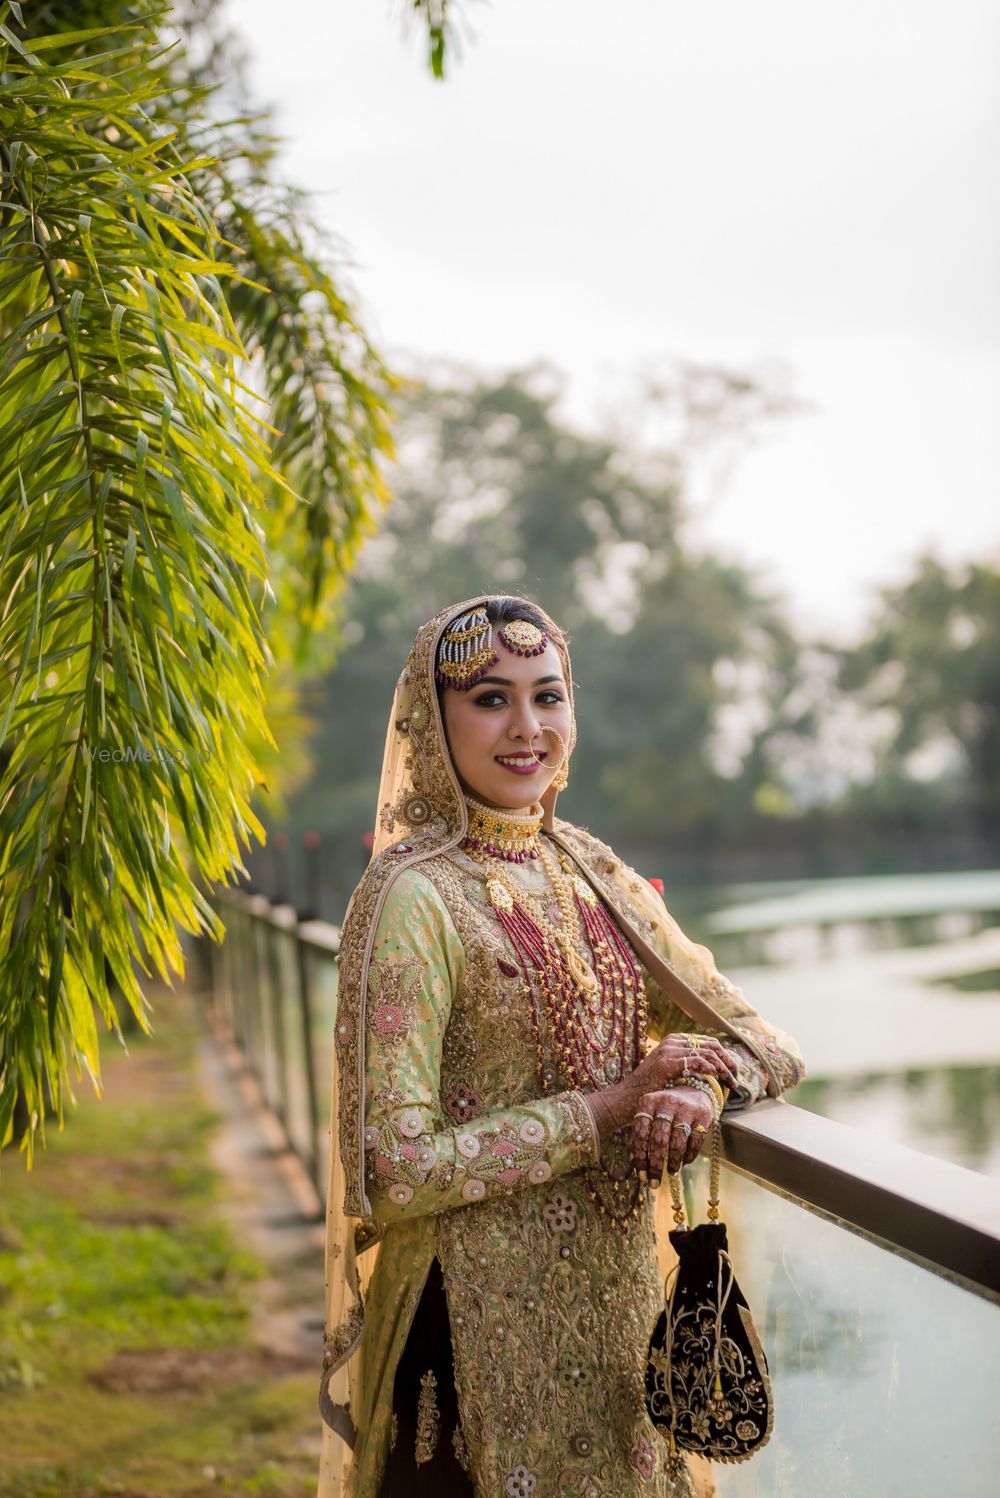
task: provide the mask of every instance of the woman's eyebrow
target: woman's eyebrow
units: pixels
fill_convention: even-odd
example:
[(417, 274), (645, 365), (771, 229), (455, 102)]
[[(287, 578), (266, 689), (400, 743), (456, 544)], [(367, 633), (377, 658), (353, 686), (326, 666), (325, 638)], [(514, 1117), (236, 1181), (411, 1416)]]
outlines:
[[(509, 687), (514, 685), (512, 680), (495, 676), (488, 675), (481, 678), (477, 685), (488, 683), (498, 684)], [(533, 684), (535, 686), (551, 683), (558, 683), (562, 684), (562, 677), (557, 674), (543, 677), (536, 680)]]

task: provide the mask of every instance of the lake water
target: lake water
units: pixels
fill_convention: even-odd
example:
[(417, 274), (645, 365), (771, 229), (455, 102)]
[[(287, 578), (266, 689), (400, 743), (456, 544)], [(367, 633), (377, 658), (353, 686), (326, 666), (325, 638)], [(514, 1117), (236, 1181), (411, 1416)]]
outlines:
[(801, 1107), (987, 1174), (1000, 1177), (1000, 870), (957, 873), (801, 881), (720, 888), (688, 896), (687, 910), (675, 910), (689, 934), (711, 946), (718, 964), (765, 1016), (797, 1037), (807, 1061), (809, 1077), (789, 1098)]
[[(995, 1177), (1000, 1170), (1000, 872), (811, 881), (710, 891), (677, 915), (691, 935), (711, 946), (719, 965), (763, 1014), (795, 1035), (808, 1062), (809, 1079), (788, 1096), (793, 1102), (838, 1121)], [(726, 1172), (721, 1193), (736, 1270), (764, 1339), (774, 1384), (775, 1424), (771, 1442), (748, 1465), (714, 1468), (720, 1498), (883, 1498), (887, 1494), (931, 1498), (955, 1488), (966, 1498), (991, 1498), (998, 1490), (1000, 1430), (994, 1416), (1000, 1308), (778, 1197), (752, 1182)]]

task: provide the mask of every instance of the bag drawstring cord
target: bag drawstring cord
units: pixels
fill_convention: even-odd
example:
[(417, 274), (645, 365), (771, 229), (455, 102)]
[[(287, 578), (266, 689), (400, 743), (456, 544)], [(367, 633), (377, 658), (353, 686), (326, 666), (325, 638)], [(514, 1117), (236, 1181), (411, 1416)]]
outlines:
[[(717, 1306), (716, 1310), (712, 1369), (713, 1373), (713, 1399), (719, 1401), (722, 1397), (720, 1366), (722, 1335), (722, 1319), (735, 1279), (732, 1263), (729, 1255), (725, 1250), (719, 1249), (718, 1254), (719, 1265)], [(723, 1290), (723, 1264), (728, 1265), (729, 1275), (725, 1290)]]

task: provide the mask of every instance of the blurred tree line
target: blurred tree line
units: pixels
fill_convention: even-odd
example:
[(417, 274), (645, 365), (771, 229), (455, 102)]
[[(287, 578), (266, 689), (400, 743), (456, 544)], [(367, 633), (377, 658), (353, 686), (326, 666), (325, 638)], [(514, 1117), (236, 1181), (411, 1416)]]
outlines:
[[(365, 864), (390, 692), (418, 625), (448, 602), (485, 590), (534, 596), (570, 631), (580, 732), (561, 812), (608, 838), (642, 868), (705, 877), (878, 869), (924, 863), (984, 861), (996, 844), (1000, 809), (1000, 573), (982, 564), (953, 573), (929, 557), (906, 586), (885, 592), (866, 636), (851, 650), (800, 637), (751, 571), (698, 546), (688, 537), (690, 450), (782, 411), (759, 384), (713, 369), (683, 365), (657, 391), (659, 406), (674, 417), (675, 441), (667, 453), (582, 434), (559, 417), (551, 370), (543, 364), (492, 381), (467, 371), (415, 381), (398, 408), (392, 506), (362, 554), (344, 601), (343, 654), (306, 700), (314, 720), (313, 773), (280, 824), (297, 841), (308, 828), (322, 835), (326, 915), (337, 915)], [(262, 888), (269, 888), (268, 851), (261, 851), (252, 868)]]

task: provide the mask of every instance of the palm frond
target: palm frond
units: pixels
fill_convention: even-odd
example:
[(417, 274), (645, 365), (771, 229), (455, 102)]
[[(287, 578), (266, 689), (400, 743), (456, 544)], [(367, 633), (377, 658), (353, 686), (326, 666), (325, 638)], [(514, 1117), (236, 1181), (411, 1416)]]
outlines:
[[(379, 363), (366, 345), (366, 371), (337, 362), (334, 333), (314, 342), (308, 318), (272, 340), (271, 306), (321, 290), (329, 312), (336, 290), (278, 229), (255, 236), (253, 213), (222, 215), (223, 162), (204, 146), (213, 134), (198, 87), (181, 110), (158, 30), (165, 7), (105, 6), (117, 23), (31, 34), (8, 4), (0, 5), (0, 757), (0, 950), (8, 953), (0, 981), (0, 1145), (11, 1138), (14, 1103), (21, 1096), (28, 1118), (21, 1143), (29, 1161), (49, 1107), (62, 1119), (71, 1063), (99, 1079), (94, 1007), (121, 1038), (108, 983), (113, 978), (144, 1030), (151, 1016), (135, 971), (182, 972), (181, 930), (220, 930), (199, 881), (227, 879), (261, 828), (250, 802), (262, 779), (253, 744), (276, 746), (266, 718), (268, 554), (302, 511), (319, 517), (304, 529), (321, 562), (304, 546), (292, 563), (309, 571), (314, 616), (371, 518), (366, 483), (374, 483), (376, 450), (389, 442), (379, 390), (365, 378)], [(351, 389), (300, 421), (277, 378), (296, 341), (316, 349), (309, 380), (328, 367)], [(292, 488), (280, 465), (309, 450), (311, 499)], [(262, 352), (267, 373), (260, 392), (246, 375)], [(321, 492), (317, 477), (338, 459), (335, 481)], [(275, 452), (268, 451), (277, 413), (286, 423)]]

